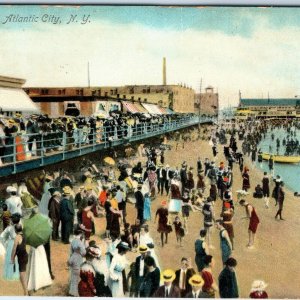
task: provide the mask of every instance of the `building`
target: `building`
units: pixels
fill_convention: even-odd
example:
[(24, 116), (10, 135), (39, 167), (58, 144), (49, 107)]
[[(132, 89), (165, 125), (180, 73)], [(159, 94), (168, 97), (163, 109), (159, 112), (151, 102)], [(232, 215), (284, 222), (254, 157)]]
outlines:
[(205, 93), (197, 94), (195, 96), (195, 106), (194, 104), (195, 113), (198, 113), (207, 115), (216, 116), (218, 115), (219, 105), (219, 94), (214, 92), (214, 88), (212, 86), (208, 86), (205, 90)]
[[(42, 112), (54, 117), (66, 114), (66, 110), (78, 110), (78, 114), (89, 116), (104, 109), (107, 113), (112, 110), (120, 109), (125, 110), (130, 108), (130, 102), (140, 108), (137, 110), (143, 112), (141, 105), (148, 107), (155, 107), (153, 105), (163, 109), (170, 109), (178, 113), (194, 113), (194, 100), (195, 94), (193, 89), (180, 85), (129, 85), (118, 87), (66, 87), (62, 88), (38, 87), (28, 87), (24, 89), (29, 96), (40, 108)], [(121, 105), (125, 103), (129, 105)]]
[(292, 117), (292, 118), (300, 116), (300, 99), (294, 98), (269, 98), (265, 99), (259, 98), (240, 98), (239, 106), (237, 109), (235, 115), (241, 118), (253, 117), (258, 118), (283, 118)]
[(40, 112), (38, 108), (23, 90), (22, 87), (26, 81), (23, 79), (15, 78), (3, 76), (0, 76), (0, 114), (10, 116), (16, 113), (21, 113), (24, 115)]

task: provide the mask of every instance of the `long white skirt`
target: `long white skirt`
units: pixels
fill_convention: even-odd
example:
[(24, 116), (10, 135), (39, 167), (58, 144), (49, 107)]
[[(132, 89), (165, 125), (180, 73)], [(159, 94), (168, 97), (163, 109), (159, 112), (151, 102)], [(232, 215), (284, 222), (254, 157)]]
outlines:
[(40, 246), (36, 248), (31, 247), (29, 255), (28, 289), (29, 291), (33, 290), (37, 290), (44, 287), (48, 286), (52, 284), (52, 280), (50, 274), (47, 259), (46, 253), (44, 248), (42, 244), (41, 246)]

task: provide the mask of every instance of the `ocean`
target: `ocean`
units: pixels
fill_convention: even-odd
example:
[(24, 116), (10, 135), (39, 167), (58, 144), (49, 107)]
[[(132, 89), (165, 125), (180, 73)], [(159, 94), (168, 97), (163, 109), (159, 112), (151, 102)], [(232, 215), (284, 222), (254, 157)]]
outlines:
[[(280, 175), (285, 184), (288, 188), (294, 192), (300, 192), (300, 164), (292, 164), (274, 163), (274, 176)], [(279, 149), (279, 154), (283, 155), (285, 151), (285, 146), (282, 146), (282, 142), (283, 138), (287, 138), (287, 134), (288, 134), (286, 130), (282, 128), (278, 129), (277, 128), (272, 131), (270, 131), (266, 134), (266, 138), (262, 140), (259, 144), (258, 148), (265, 152), (269, 153), (269, 146), (271, 146), (272, 153), (277, 154), (276, 147), (276, 139), (279, 138), (281, 146)], [(256, 166), (260, 168), (261, 170), (269, 172), (268, 161), (263, 161), (263, 163), (256, 162)], [(296, 136), (292, 138), (300, 141), (300, 130), (297, 130), (294, 128), (291, 129), (294, 131), (296, 130)], [(272, 142), (271, 135), (274, 132), (275, 137)]]

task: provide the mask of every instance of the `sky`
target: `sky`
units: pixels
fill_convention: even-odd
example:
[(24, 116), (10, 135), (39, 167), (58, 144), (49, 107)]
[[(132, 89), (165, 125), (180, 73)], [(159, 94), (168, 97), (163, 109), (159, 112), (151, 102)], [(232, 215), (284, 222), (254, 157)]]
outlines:
[[(300, 70), (298, 66), (300, 59), (300, 8), (220, 7), (173, 7), (133, 6), (24, 6), (2, 5), (0, 9), (0, 75), (4, 75), (26, 79), (26, 86), (88, 86), (88, 63), (90, 71), (90, 86), (112, 86), (140, 84), (162, 84), (162, 58), (167, 57), (167, 84), (185, 84), (199, 92), (202, 78), (202, 91), (210, 84), (219, 94), (221, 107), (238, 104), (239, 90), (244, 98), (272, 97), (276, 98), (293, 97), (300, 94)], [(32, 21), (24, 22), (26, 16)]]

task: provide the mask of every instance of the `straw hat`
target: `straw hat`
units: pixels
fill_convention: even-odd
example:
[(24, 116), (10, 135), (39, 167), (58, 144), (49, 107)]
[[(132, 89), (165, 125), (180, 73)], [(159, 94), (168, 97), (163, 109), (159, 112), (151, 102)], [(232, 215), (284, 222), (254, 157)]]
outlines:
[(85, 188), (87, 191), (92, 190), (93, 190), (93, 186), (91, 185), (87, 185)]
[(63, 194), (66, 195), (70, 195), (72, 192), (72, 190), (70, 186), (65, 186), (63, 189)]
[(267, 285), (264, 281), (260, 280), (255, 280), (252, 284), (251, 288), (251, 292), (260, 291), (264, 291), (267, 286)]
[(196, 274), (192, 276), (189, 280), (189, 284), (192, 286), (203, 286), (204, 282), (204, 281), (200, 275)]
[(148, 251), (148, 247), (145, 245), (140, 245), (138, 250), (139, 250), (140, 253), (146, 253)]
[(176, 276), (174, 271), (170, 269), (166, 269), (168, 270), (164, 270), (161, 275), (161, 280), (165, 282), (170, 282), (174, 281), (174, 280)]

